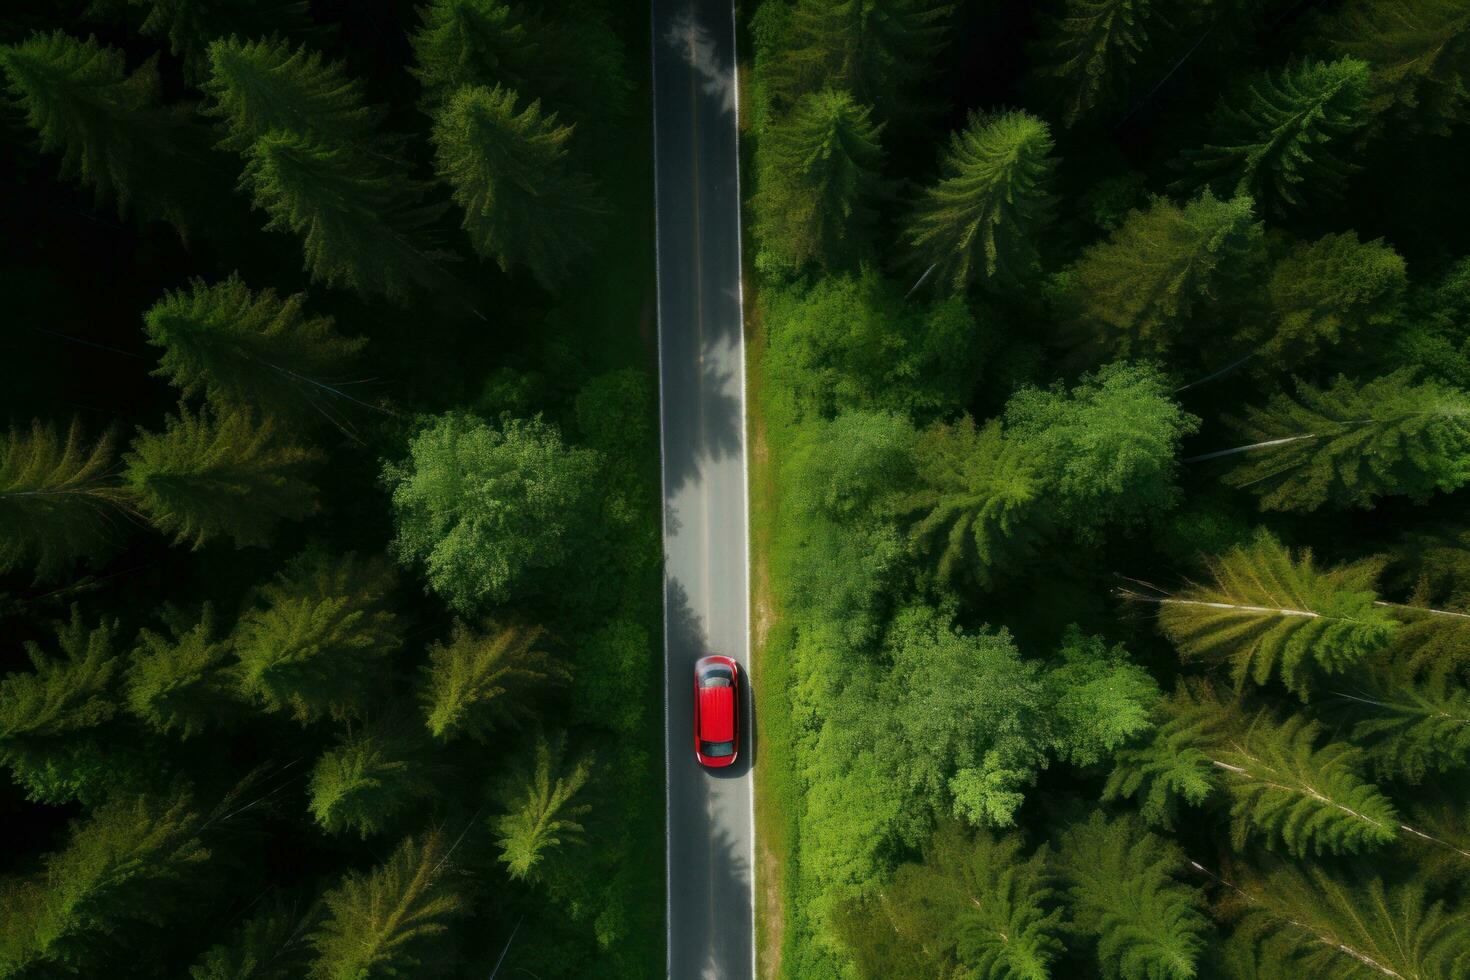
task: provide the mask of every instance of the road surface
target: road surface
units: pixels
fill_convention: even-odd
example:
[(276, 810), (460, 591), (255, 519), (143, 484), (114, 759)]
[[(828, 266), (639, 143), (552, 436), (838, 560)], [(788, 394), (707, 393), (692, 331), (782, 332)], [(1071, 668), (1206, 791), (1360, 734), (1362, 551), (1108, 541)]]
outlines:
[(750, 703), (748, 683), (742, 686), (743, 728), (739, 760), (727, 770), (706, 771), (692, 755), (692, 670), (695, 659), (712, 652), (748, 663), (748, 561), (743, 349), (740, 283), (740, 218), (733, 10), (731, 0), (652, 0), (658, 297), (665, 562), (665, 705), (667, 800), (668, 972), (673, 979), (747, 980), (753, 976), (753, 913)]

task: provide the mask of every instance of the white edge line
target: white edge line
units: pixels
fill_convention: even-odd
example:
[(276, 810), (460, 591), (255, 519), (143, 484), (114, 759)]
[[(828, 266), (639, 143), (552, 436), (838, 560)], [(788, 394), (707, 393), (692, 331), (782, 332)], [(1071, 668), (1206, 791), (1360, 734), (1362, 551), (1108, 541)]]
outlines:
[(658, 369), (658, 398), (660, 455), (660, 487), (661, 563), (660, 600), (663, 630), (663, 749), (665, 757), (665, 873), (666, 977), (672, 977), (671, 777), (669, 672), (670, 668), (668, 613), (668, 572), (667, 568), (668, 512), (665, 463), (666, 459), (663, 377), (663, 313), (661, 279), (661, 223), (659, 217), (659, 196), (657, 69), (657, 30), (655, 0), (650, 0), (649, 11), (652, 135), (651, 152), (653, 157), (655, 229), (656, 348)]
[(737, 0), (731, 0), (731, 66), (735, 140), (735, 220), (737, 236), (736, 270), (736, 288), (740, 319), (736, 336), (740, 351), (740, 398), (742, 422), (742, 486), (745, 515), (745, 540), (744, 583), (746, 671), (750, 690), (746, 715), (751, 764), (748, 768), (748, 845), (751, 888), (750, 898), (751, 978), (758, 976), (756, 929), (757, 879), (754, 808), (754, 676), (752, 671), (750, 542), (749, 467), (748, 411), (746, 401), (746, 357), (744, 332), (746, 323), (743, 299), (743, 207), (740, 162), (741, 144), (738, 57), (738, 37)]

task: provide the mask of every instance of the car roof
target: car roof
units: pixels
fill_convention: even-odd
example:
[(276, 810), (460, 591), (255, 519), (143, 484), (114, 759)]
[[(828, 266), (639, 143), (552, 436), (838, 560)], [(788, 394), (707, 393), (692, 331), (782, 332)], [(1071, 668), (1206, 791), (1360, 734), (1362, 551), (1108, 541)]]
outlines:
[(734, 715), (735, 693), (732, 687), (716, 687), (714, 688), (703, 688), (698, 691), (700, 726), (699, 736), (703, 741), (733, 741), (735, 720)]

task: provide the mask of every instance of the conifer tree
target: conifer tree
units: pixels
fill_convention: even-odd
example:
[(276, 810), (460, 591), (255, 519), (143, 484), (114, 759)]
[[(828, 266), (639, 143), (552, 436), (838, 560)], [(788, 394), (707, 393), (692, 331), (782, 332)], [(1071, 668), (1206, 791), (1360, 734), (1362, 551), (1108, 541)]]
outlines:
[(358, 980), (365, 977), (433, 975), (446, 958), (444, 935), (452, 920), (466, 913), (467, 905), (453, 856), (454, 846), (439, 830), (405, 839), (385, 862), (367, 873), (350, 872), (324, 898), (325, 914), (320, 926), (308, 936), (316, 954), (309, 976), (315, 980)]
[(1208, 124), (1211, 142), (1184, 155), (1183, 165), (1198, 171), (1198, 181), (1187, 179), (1182, 184), (1208, 183), (1220, 194), (1251, 195), (1266, 213), (1282, 214), (1337, 195), (1353, 167), (1346, 152), (1348, 139), (1367, 122), (1366, 106), (1370, 74), (1367, 62), (1346, 58), (1331, 63), (1305, 62), (1285, 68), (1280, 74), (1262, 73), (1217, 107)]
[(1171, 696), (1159, 702), (1154, 711), (1154, 731), (1148, 741), (1122, 747), (1114, 754), (1115, 766), (1106, 781), (1101, 797), (1105, 802), (1136, 797), (1141, 816), (1151, 824), (1172, 830), (1180, 824), (1182, 806), (1202, 806), (1218, 788), (1221, 772), (1214, 764), (1213, 748), (1232, 714), (1210, 685), (1182, 681)]
[(542, 736), (535, 741), (533, 766), (522, 770), (501, 787), (498, 798), (507, 811), (491, 821), (500, 851), (499, 860), (505, 864), (511, 877), (518, 880), (534, 879), (540, 876), (539, 868), (552, 853), (564, 846), (583, 843), (584, 828), (580, 820), (593, 809), (588, 804), (575, 801), (591, 777), (593, 761), (590, 755), (567, 761), (564, 737), (549, 738)]
[(129, 710), (155, 730), (166, 733), (176, 731), (184, 740), (232, 720), (239, 707), (232, 646), (229, 637), (221, 635), (213, 607), (206, 603), (195, 617), (173, 607), (165, 607), (161, 614), (167, 635), (144, 629), (139, 632), (126, 675), (126, 697)]
[(425, 685), (420, 695), (427, 729), (435, 738), (446, 741), (463, 735), (484, 742), (497, 727), (513, 726), (533, 714), (525, 699), (538, 687), (565, 680), (570, 676), (562, 662), (545, 651), (545, 631), (540, 627), (488, 624), (483, 632), (473, 631), (457, 620), (448, 643), (437, 643), (429, 648), (429, 664), (423, 669)]
[(891, 885), (881, 893), (879, 906), (892, 924), (902, 943), (923, 949), (937, 976), (944, 966), (956, 971), (954, 975), (984, 980), (1049, 976), (1051, 967), (1062, 953), (1062, 911), (1051, 907), (1055, 896), (1047, 864), (1049, 855), (1045, 846), (1024, 858), (1019, 835), (997, 837), (984, 830), (971, 834), (949, 820), (937, 827), (921, 861), (900, 866)]
[(1452, 126), (1470, 119), (1470, 12), (1460, 0), (1352, 0), (1325, 22), (1324, 35), (1329, 46), (1336, 54), (1365, 60), (1373, 66), (1369, 112), (1376, 118), (1388, 113), (1410, 128), (1447, 136)]
[(1057, 855), (1058, 868), (1066, 885), (1075, 928), (1097, 939), (1097, 958), (1105, 977), (1193, 978), (1196, 974), (1210, 926), (1201, 910), (1203, 895), (1174, 878), (1186, 863), (1183, 855), (1174, 844), (1148, 831), (1137, 817), (1128, 813), (1111, 821), (1098, 810), (1084, 823), (1073, 824), (1062, 836)]
[(588, 253), (597, 220), (605, 211), (593, 179), (571, 169), (567, 146), (574, 128), (559, 124), (555, 114), (543, 115), (538, 100), (517, 109), (518, 93), (497, 85), (494, 89), (467, 87), (455, 92), (436, 113), (432, 136), (438, 173), (454, 190), (454, 199), (466, 213), (462, 224), (478, 254), (494, 259), (504, 271), (523, 264), (547, 288), (564, 279), (573, 263)]
[(965, 129), (952, 135), (950, 147), (942, 162), (940, 180), (925, 191), (905, 235), (916, 250), (920, 268), (933, 267), (939, 280), (960, 291), (976, 281), (1022, 282), (1038, 271), (1037, 243), (1049, 220), (1053, 199), (1048, 189), (1054, 172), (1053, 143), (1046, 123), (1026, 113), (1017, 111), (991, 115), (972, 113)]
[(1309, 548), (1295, 554), (1266, 530), (1258, 530), (1250, 542), (1206, 561), (1210, 580), (1163, 597), (1129, 596), (1158, 603), (1160, 627), (1186, 659), (1229, 663), (1237, 686), (1249, 680), (1262, 685), (1277, 677), (1291, 691), (1305, 697), (1324, 675), (1339, 674), (1391, 642), (1398, 622), (1376, 602), (1375, 584), (1384, 564), (1380, 558), (1322, 570), (1316, 566)]
[(134, 210), (142, 218), (168, 221), (183, 231), (197, 221), (210, 196), (210, 178), (219, 172), (209, 157), (206, 135), (189, 121), (189, 107), (167, 107), (161, 101), (161, 85), (156, 58), (145, 62), (130, 74), (126, 72), (123, 51), (101, 45), (94, 37), (81, 41), (59, 31), (0, 49), (0, 60), (12, 98), (24, 109), (28, 126), (37, 133), (42, 150), (60, 157), (62, 176), (91, 187), (98, 205), (114, 201), (120, 216)]
[(878, 194), (883, 152), (878, 140), (883, 126), (873, 123), (870, 109), (855, 102), (848, 93), (831, 88), (802, 97), (787, 116), (770, 127), (762, 139), (760, 187), (752, 202), (762, 253), (772, 256), (783, 267), (799, 269), (810, 262), (827, 269), (848, 265), (862, 254), (862, 244), (874, 218), (873, 203)]
[(968, 416), (953, 424), (937, 424), (920, 436), (914, 454), (919, 487), (900, 502), (899, 508), (916, 518), (909, 531), (911, 543), (920, 552), (938, 552), (935, 572), (939, 580), (947, 582), (966, 570), (983, 583), (1007, 560), (1026, 553), (1035, 543), (1043, 485), (1027, 447), (1005, 437), (998, 421), (979, 429)]
[(25, 649), (34, 671), (8, 673), (0, 681), (0, 760), (33, 800), (60, 804), (76, 797), (90, 802), (118, 773), (109, 757), (109, 741), (97, 734), (97, 729), (111, 721), (118, 711), (118, 683), (123, 665), (115, 650), (118, 623), (106, 620), (89, 627), (77, 606), (72, 607), (70, 620), (53, 624), (59, 656), (48, 655), (39, 644), (27, 640)]
[(1470, 333), (1464, 326), (1470, 322), (1470, 255), (1451, 266), (1438, 282), (1421, 286), (1411, 292), (1405, 313), (1393, 341), (1393, 356), (1401, 363), (1418, 367), (1428, 377), (1437, 378), (1461, 389), (1470, 388)]
[(194, 415), (181, 405), (178, 417), (169, 417), (161, 434), (140, 430), (125, 460), (124, 485), (130, 498), (161, 532), (196, 549), (211, 541), (228, 537), (236, 547), (267, 546), (281, 520), (300, 520), (320, 510), (315, 489), (304, 476), (322, 458), (319, 452), (287, 443), (278, 437), (279, 425), (268, 417), (259, 421), (246, 409), (236, 408), (221, 412), (205, 409)]
[(1171, 26), (1167, 18), (1172, 5), (1164, 0), (1066, 0), (1062, 14), (1050, 23), (1038, 48), (1039, 74), (1054, 83), (1065, 124), (1070, 127), (1105, 110), (1120, 109), (1130, 89), (1131, 75), (1154, 34), (1163, 39)]
[(1263, 233), (1249, 197), (1217, 199), (1208, 191), (1182, 208), (1163, 198), (1156, 198), (1147, 210), (1133, 211), (1107, 241), (1092, 246), (1060, 277), (1057, 288), (1064, 314), (1120, 356), (1163, 353), (1179, 340), (1200, 309), (1242, 286), (1253, 271)]
[(1470, 395), (1435, 381), (1415, 383), (1413, 370), (1403, 369), (1360, 384), (1340, 375), (1326, 390), (1298, 381), (1296, 395), (1278, 394), (1262, 407), (1248, 407), (1243, 418), (1232, 420), (1237, 429), (1255, 442), (1201, 457), (1195, 460), (1248, 454), (1223, 476), (1224, 482), (1256, 493), (1262, 510), (1310, 512), (1328, 503), (1339, 507), (1368, 508), (1379, 496), (1402, 495), (1423, 502), (1437, 491), (1450, 492), (1470, 481)]
[(1446, 773), (1470, 766), (1470, 691), (1453, 670), (1417, 671), (1409, 658), (1384, 657), (1368, 665), (1352, 678), (1333, 686), (1333, 694), (1340, 699), (1349, 718), (1356, 719), (1352, 729), (1352, 742), (1366, 747), (1368, 756), (1378, 776), (1418, 784), (1430, 773)]
[(261, 588), (256, 602), (241, 617), (232, 638), (239, 661), (241, 692), (268, 712), (287, 712), (303, 724), (326, 716), (340, 718), (358, 716), (381, 678), (382, 662), (400, 643), (401, 624), (384, 606), (395, 581), (392, 566), (381, 558), (361, 559), (351, 553), (337, 557), (313, 547), (292, 560), (275, 581)]
[(348, 731), (316, 761), (309, 784), (310, 810), (318, 825), (333, 835), (354, 832), (365, 839), (382, 832), (416, 800), (429, 796), (434, 790), (432, 771), (423, 756), (423, 744), (415, 725), (390, 713)]
[(209, 48), (212, 41), (238, 32), (247, 36), (259, 36), (275, 32), (298, 33), (310, 30), (312, 26), (307, 0), (127, 0), (130, 6), (146, 8), (147, 12), (138, 29), (143, 35), (167, 42), (170, 52), (183, 61), (186, 77), (196, 82), (207, 76), (209, 69)]
[(278, 897), (273, 897), (236, 929), (228, 941), (211, 946), (190, 969), (190, 980), (294, 980), (307, 974), (310, 961), (310, 948), (306, 939), (312, 914), (309, 910), (305, 917), (295, 905)]
[(113, 541), (117, 517), (121, 517), (126, 504), (113, 479), (114, 441), (108, 434), (89, 444), (79, 420), (73, 420), (63, 439), (55, 427), (36, 420), (28, 433), (13, 428), (0, 442), (0, 572), (10, 572), (31, 563), (37, 581), (51, 580), (67, 571), (79, 559), (96, 559), (106, 554)]
[(167, 378), (186, 398), (203, 393), (218, 410), (244, 406), (266, 413), (299, 418), (317, 410), (332, 417), (331, 401), (350, 398), (336, 383), (367, 342), (361, 338), (344, 338), (334, 331), (332, 317), (311, 317), (304, 312), (305, 294), (300, 293), (281, 299), (271, 288), (253, 292), (235, 275), (211, 286), (195, 279), (189, 291), (170, 292), (144, 314), (145, 332), (150, 343), (163, 349), (156, 375)]

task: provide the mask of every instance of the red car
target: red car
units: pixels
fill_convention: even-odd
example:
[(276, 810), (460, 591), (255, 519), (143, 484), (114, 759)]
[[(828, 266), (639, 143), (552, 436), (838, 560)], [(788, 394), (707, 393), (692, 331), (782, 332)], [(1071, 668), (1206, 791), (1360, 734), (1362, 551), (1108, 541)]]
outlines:
[(739, 666), (735, 660), (725, 656), (707, 656), (696, 662), (695, 669), (694, 716), (694, 743), (696, 759), (704, 766), (714, 768), (731, 766), (738, 756), (739, 726)]

